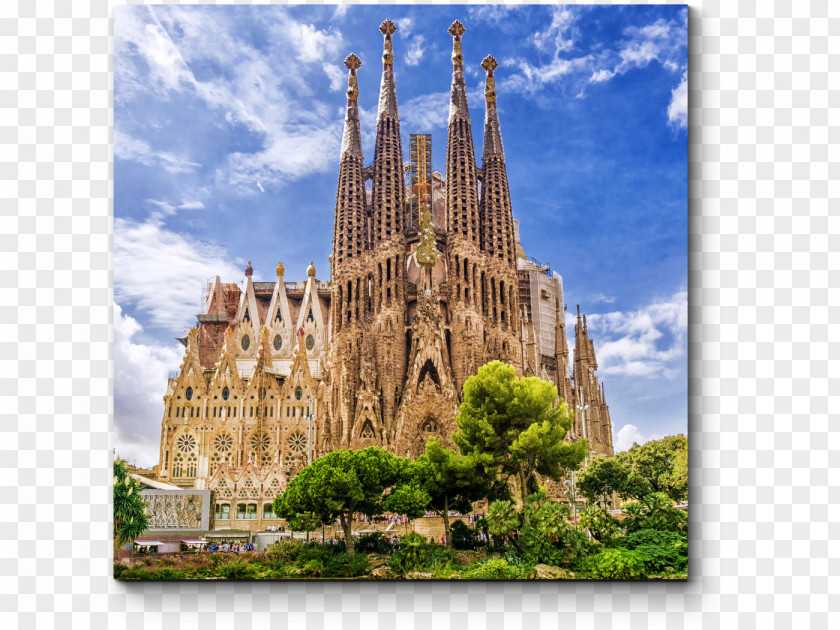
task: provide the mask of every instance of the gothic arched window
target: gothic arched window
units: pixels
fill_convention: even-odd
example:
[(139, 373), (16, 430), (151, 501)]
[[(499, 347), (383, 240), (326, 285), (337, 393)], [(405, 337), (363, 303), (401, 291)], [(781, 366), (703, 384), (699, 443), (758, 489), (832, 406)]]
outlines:
[(230, 395), (230, 391), (228, 387), (227, 386), (223, 388), (222, 392), (222, 396), (223, 400), (227, 401), (228, 400)]
[(189, 401), (192, 399), (193, 393), (193, 388), (191, 387), (187, 387), (185, 394), (186, 400)]

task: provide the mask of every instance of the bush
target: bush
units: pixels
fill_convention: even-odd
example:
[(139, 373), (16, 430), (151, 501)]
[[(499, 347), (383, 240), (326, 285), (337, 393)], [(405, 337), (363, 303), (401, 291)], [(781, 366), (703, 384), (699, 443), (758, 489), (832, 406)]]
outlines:
[(452, 538), (452, 543), (454, 548), (460, 550), (470, 550), (475, 548), (475, 536), (473, 531), (465, 524), (461, 520), (457, 520), (450, 526), (450, 534)]
[(527, 577), (531, 570), (529, 566), (525, 565), (518, 566), (511, 564), (506, 558), (496, 558), (481, 563), (470, 565), (467, 570), (460, 575), (461, 579), (480, 580), (504, 580), (521, 579)]
[(608, 546), (613, 544), (616, 536), (620, 533), (621, 526), (617, 520), (610, 516), (607, 511), (594, 507), (590, 507), (582, 512), (581, 516), (580, 523), (583, 528), (588, 529), (594, 538), (603, 544)]
[(398, 575), (402, 575), (410, 571), (426, 567), (441, 566), (454, 560), (454, 552), (443, 547), (429, 542), (420, 534), (413, 532), (401, 539), (400, 549), (392, 554), (390, 565), (392, 570)]
[(683, 533), (687, 531), (687, 513), (673, 507), (671, 500), (666, 493), (651, 493), (644, 498), (642, 502), (635, 502), (626, 504), (623, 509), (627, 517), (622, 523), (630, 533), (647, 529)]
[(636, 551), (643, 559), (648, 570), (655, 571), (660, 571), (669, 566), (678, 571), (686, 570), (687, 564), (687, 557), (688, 547), (686, 538), (681, 533), (648, 529), (629, 533), (618, 542), (622, 547)]
[(238, 559), (219, 564), (217, 570), (217, 575), (220, 577), (231, 580), (246, 579), (253, 577), (254, 569), (251, 565)]
[(640, 579), (646, 577), (645, 564), (643, 559), (638, 552), (620, 548), (608, 548), (582, 562), (583, 570), (591, 577), (596, 579), (613, 580)]
[(383, 538), (382, 534), (378, 532), (361, 536), (354, 546), (355, 552), (363, 554), (376, 553), (389, 554), (393, 551), (391, 544)]

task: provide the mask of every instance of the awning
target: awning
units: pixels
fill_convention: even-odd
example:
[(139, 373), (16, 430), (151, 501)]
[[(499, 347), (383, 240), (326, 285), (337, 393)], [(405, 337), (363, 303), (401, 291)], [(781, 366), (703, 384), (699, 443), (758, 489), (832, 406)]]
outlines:
[(190, 545), (194, 544), (198, 545), (202, 545), (206, 543), (206, 541), (200, 540), (181, 540), (182, 543)]
[(251, 536), (250, 532), (212, 532), (205, 534), (205, 538), (247, 538)]
[(163, 542), (159, 541), (135, 541), (135, 545), (140, 546), (159, 546), (164, 544)]

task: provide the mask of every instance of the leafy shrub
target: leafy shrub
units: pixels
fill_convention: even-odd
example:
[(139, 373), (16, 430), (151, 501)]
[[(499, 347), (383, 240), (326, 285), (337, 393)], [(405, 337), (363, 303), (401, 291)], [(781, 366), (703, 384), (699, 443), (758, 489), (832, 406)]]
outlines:
[(596, 579), (612, 580), (639, 579), (646, 577), (645, 564), (644, 560), (638, 552), (621, 548), (608, 548), (582, 562), (584, 571), (590, 576)]
[(183, 571), (170, 568), (160, 568), (156, 573), (156, 577), (148, 579), (167, 580), (183, 580), (188, 578), (188, 575)]
[(371, 553), (391, 553), (392, 547), (390, 543), (384, 539), (381, 533), (378, 532), (361, 536), (354, 546), (355, 552), (364, 554)]
[(666, 493), (650, 493), (640, 502), (633, 502), (624, 505), (623, 510), (627, 517), (622, 523), (626, 528), (628, 533), (649, 529), (662, 531), (687, 532), (687, 513), (673, 507), (671, 500)]
[(476, 542), (474, 532), (465, 524), (461, 520), (457, 520), (450, 526), (450, 534), (452, 538), (452, 544), (455, 549), (462, 550), (474, 549)]
[(514, 565), (504, 558), (498, 558), (471, 565), (461, 575), (461, 579), (480, 580), (509, 580), (526, 578), (531, 568), (525, 565), (519, 566)]
[(605, 545), (612, 545), (616, 536), (620, 533), (621, 526), (617, 520), (609, 515), (607, 511), (594, 507), (589, 507), (581, 513), (580, 523), (582, 527), (588, 530), (596, 540)]
[(313, 558), (304, 564), (301, 568), (302, 574), (307, 577), (323, 577), (325, 573), (325, 567), (322, 561), (316, 558)]
[(232, 580), (241, 579), (248, 579), (252, 577), (254, 572), (252, 567), (247, 563), (240, 560), (236, 559), (218, 565), (217, 569), (217, 575), (226, 579)]
[(454, 560), (454, 552), (443, 547), (429, 542), (420, 534), (413, 532), (401, 539), (400, 548), (391, 555), (391, 569), (400, 576), (407, 572), (425, 567), (440, 566)]
[(635, 550), (644, 559), (646, 567), (652, 571), (660, 571), (669, 566), (679, 571), (684, 570), (687, 565), (687, 555), (688, 547), (686, 538), (682, 534), (675, 532), (646, 529), (630, 533), (620, 539), (619, 544), (625, 548)]

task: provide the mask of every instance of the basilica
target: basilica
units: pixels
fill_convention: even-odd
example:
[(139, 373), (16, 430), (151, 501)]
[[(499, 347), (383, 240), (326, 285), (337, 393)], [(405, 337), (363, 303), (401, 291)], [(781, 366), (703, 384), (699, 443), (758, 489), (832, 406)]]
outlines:
[(462, 56), (463, 25), (457, 21), (451, 25), (453, 71), (444, 175), (431, 169), (431, 135), (409, 135), (409, 162), (405, 163), (393, 67), (395, 24), (387, 19), (380, 27), (384, 40), (374, 156), (371, 164), (363, 156), (358, 106), (360, 58), (351, 53), (344, 62), (348, 72), (346, 115), (339, 163), (330, 280), (321, 280), (310, 262), (305, 281), (286, 281), (282, 262), (276, 266), (274, 282), (253, 282), (250, 262), (242, 284), (224, 282), (218, 277), (208, 284), (203, 312), (184, 339), (184, 360), (165, 392), (157, 479), (179, 487), (213, 490), (215, 528), (263, 529), (274, 517), (270, 503), (302, 466), (331, 450), (379, 445), (401, 456), (418, 457), (430, 435), (450, 444), (464, 383), (483, 364), (496, 359), (512, 364), (520, 375), (535, 375), (555, 383), (560, 396), (576, 413), (569, 439), (588, 438), (591, 455), (613, 454), (612, 425), (585, 316), (577, 309), (574, 354), (568, 348), (562, 278), (555, 270), (524, 255), (513, 216), (495, 90), (496, 59), (488, 55), (480, 65), (485, 73), (484, 141), (479, 165), (474, 151)]

